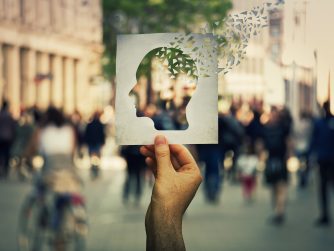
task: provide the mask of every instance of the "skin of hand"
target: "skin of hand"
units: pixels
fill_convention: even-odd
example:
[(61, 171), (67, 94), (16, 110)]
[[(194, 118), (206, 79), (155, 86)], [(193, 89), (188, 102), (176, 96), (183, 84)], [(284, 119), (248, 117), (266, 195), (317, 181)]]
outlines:
[(202, 179), (199, 169), (194, 159), (186, 147), (179, 145), (168, 145), (166, 138), (163, 136), (156, 136), (154, 145), (140, 147), (140, 151), (146, 158), (146, 163), (153, 173), (155, 177), (155, 182), (152, 193), (151, 201), (146, 214), (145, 222), (147, 237), (147, 251), (153, 251), (171, 250), (178, 251), (185, 250), (182, 234), (182, 217), (194, 197)]

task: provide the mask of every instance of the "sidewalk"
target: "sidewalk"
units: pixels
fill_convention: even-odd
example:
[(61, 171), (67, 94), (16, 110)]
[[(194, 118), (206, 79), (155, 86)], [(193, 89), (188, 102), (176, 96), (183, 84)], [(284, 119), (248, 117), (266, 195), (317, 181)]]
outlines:
[[(225, 183), (220, 204), (216, 206), (205, 203), (201, 186), (184, 219), (183, 229), (187, 250), (192, 251), (286, 251), (328, 251), (333, 250), (334, 242), (334, 227), (324, 228), (313, 228), (313, 222), (318, 213), (316, 191), (314, 183), (308, 190), (299, 191), (294, 187), (290, 187), (287, 220), (286, 224), (281, 227), (275, 227), (268, 224), (267, 219), (271, 214), (269, 191), (260, 184), (258, 188), (256, 201), (252, 204), (246, 204), (242, 199), (240, 186)], [(134, 251), (145, 250), (145, 240), (144, 217), (150, 197), (150, 187), (146, 185), (140, 209), (128, 204), (126, 208), (122, 203), (121, 195), (125, 173), (121, 170), (110, 170), (103, 170), (101, 179), (90, 181), (88, 170), (81, 170), (82, 174), (86, 181), (85, 190), (89, 216), (90, 231), (88, 241), (88, 250), (95, 251)], [(17, 250), (16, 239), (17, 216), (19, 208), (25, 195), (30, 189), (29, 184), (24, 184), (14, 181), (0, 181), (0, 250), (11, 251)], [(334, 215), (334, 198), (332, 194), (332, 211)]]

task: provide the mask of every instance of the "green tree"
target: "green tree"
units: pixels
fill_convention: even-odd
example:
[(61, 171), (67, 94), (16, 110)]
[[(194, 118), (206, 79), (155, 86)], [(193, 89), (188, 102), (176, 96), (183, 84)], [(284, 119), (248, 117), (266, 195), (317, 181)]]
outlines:
[(206, 22), (210, 24), (218, 20), (222, 20), (226, 15), (227, 11), (232, 7), (231, 0), (103, 0), (103, 12), (104, 16), (103, 29), (103, 39), (105, 47), (105, 51), (103, 61), (103, 67), (104, 73), (108, 78), (112, 78), (115, 74), (116, 50), (116, 38), (117, 34), (142, 33), (169, 32), (194, 32), (199, 30), (198, 25)]

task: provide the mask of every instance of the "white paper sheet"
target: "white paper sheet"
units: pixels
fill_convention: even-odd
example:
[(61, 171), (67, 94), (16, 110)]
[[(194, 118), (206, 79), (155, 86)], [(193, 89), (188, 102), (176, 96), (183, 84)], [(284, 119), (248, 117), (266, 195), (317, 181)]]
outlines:
[[(166, 136), (170, 144), (218, 144), (218, 121), (217, 100), (218, 96), (217, 91), (217, 74), (213, 74), (208, 77), (199, 76), (196, 90), (187, 106), (186, 111), (189, 127), (185, 130), (155, 130), (152, 119), (147, 117), (137, 117), (133, 100), (129, 95), (130, 90), (137, 84), (136, 73), (137, 69), (141, 61), (147, 53), (153, 49), (160, 47), (169, 47), (171, 41), (181, 34), (171, 33), (160, 33), (158, 34), (149, 34), (121, 35), (117, 36), (116, 83), (116, 142), (120, 145), (143, 145), (152, 144), (155, 136), (161, 134)], [(199, 49), (205, 51), (200, 45), (204, 44), (204, 39), (211, 35), (193, 34)], [(213, 72), (217, 72), (217, 58), (213, 57), (212, 61), (207, 62), (207, 67), (211, 68)]]

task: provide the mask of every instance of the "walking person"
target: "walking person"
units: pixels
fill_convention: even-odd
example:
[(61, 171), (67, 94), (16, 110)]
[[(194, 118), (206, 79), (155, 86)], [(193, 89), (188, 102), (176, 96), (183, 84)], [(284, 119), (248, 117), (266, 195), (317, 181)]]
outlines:
[(268, 153), (268, 156), (266, 164), (265, 174), (266, 182), (271, 186), (272, 192), (272, 199), (274, 211), (274, 215), (271, 220), (271, 223), (278, 225), (282, 224), (285, 219), (285, 214), (287, 195), (287, 189), (288, 173), (286, 164), (288, 149), (288, 139), (292, 124), (287, 122), (285, 115), (283, 116), (276, 107), (272, 107), (269, 120), (265, 125), (263, 138), (265, 147)]
[(140, 201), (142, 193), (142, 182), (144, 171), (145, 166), (146, 166), (145, 162), (145, 158), (140, 154), (139, 150), (139, 146), (124, 146), (121, 151), (121, 155), (125, 158), (127, 165), (127, 176), (124, 185), (123, 196), (123, 200), (124, 204), (127, 204), (130, 196), (131, 192), (133, 192), (135, 200), (135, 205), (137, 208), (140, 204)]
[(16, 171), (20, 179), (24, 179), (30, 177), (33, 173), (32, 158), (29, 152), (29, 144), (33, 135), (35, 128), (33, 121), (32, 115), (27, 111), (23, 111), (18, 121), (16, 129), (16, 135), (15, 139), (11, 148), (11, 158), (14, 160)]
[(92, 119), (87, 125), (85, 131), (85, 140), (88, 146), (89, 154), (90, 155), (92, 164), (91, 165), (91, 173), (93, 178), (97, 177), (99, 173), (99, 165), (101, 154), (101, 150), (103, 146), (105, 143), (105, 136), (104, 125), (101, 123), (100, 118), (100, 114), (99, 112), (95, 112)]
[(298, 173), (299, 179), (299, 187), (302, 188), (306, 188), (308, 184), (310, 169), (310, 156), (308, 151), (312, 130), (312, 126), (313, 122), (312, 117), (309, 113), (305, 112), (302, 112), (300, 118), (300, 122), (296, 123), (294, 132), (295, 148), (296, 155), (298, 156), (299, 161), (303, 164)]
[(253, 112), (253, 117), (249, 124), (245, 127), (245, 129), (246, 135), (249, 140), (251, 145), (252, 151), (258, 152), (258, 146), (263, 134), (263, 124), (262, 124), (260, 119), (262, 114), (259, 110), (254, 109), (252, 112)]
[(9, 106), (8, 102), (4, 101), (2, 107), (0, 111), (0, 177), (5, 177), (5, 179), (8, 175), (9, 169), (9, 165), (10, 153), (12, 145), (15, 139), (16, 125), (16, 123), (9, 111)]
[(241, 182), (243, 191), (243, 195), (245, 199), (246, 202), (250, 202), (253, 200), (254, 196), (254, 191), (256, 187), (256, 178), (258, 162), (258, 158), (255, 153), (251, 142), (246, 142), (243, 147), (242, 150), (241, 155), (240, 155), (236, 165)]
[(205, 196), (209, 203), (218, 203), (219, 201), (220, 190), (222, 186), (222, 176), (221, 171), (219, 167), (220, 155), (220, 149), (218, 145), (198, 145), (197, 148), (198, 150), (199, 160), (205, 164), (204, 184)]
[(76, 155), (79, 157), (77, 158), (81, 158), (83, 157), (83, 153), (82, 149), (84, 144), (84, 139), (85, 125), (83, 121), (82, 117), (79, 111), (76, 110), (73, 114), (72, 113), (71, 120), (72, 124), (75, 131), (77, 145), (76, 148)]
[(245, 131), (243, 127), (240, 122), (236, 118), (236, 108), (231, 107), (229, 114), (220, 114), (218, 118), (218, 123), (219, 137), (218, 135), (219, 142), (221, 162), (224, 163), (224, 159), (227, 152), (232, 151), (232, 160), (233, 160), (231, 168), (228, 170), (227, 175), (232, 182), (236, 182), (236, 165), (239, 154), (239, 149), (242, 143), (243, 139), (245, 135)]
[(329, 208), (329, 200), (328, 187), (331, 182), (334, 186), (334, 117), (330, 110), (330, 103), (325, 101), (323, 108), (324, 116), (320, 119), (315, 122), (311, 139), (310, 148), (310, 152), (314, 152), (317, 157), (317, 161), (319, 165), (319, 193), (321, 214), (319, 218), (316, 222), (316, 225), (321, 226), (325, 226), (331, 223)]

